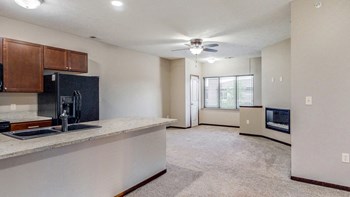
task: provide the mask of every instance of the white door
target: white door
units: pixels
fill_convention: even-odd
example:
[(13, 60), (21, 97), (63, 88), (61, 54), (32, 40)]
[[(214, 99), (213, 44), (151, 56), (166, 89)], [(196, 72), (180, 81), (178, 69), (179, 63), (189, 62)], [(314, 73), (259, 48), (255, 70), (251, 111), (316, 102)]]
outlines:
[(191, 76), (191, 127), (193, 127), (198, 126), (199, 122), (198, 118), (199, 114), (199, 77), (197, 76)]

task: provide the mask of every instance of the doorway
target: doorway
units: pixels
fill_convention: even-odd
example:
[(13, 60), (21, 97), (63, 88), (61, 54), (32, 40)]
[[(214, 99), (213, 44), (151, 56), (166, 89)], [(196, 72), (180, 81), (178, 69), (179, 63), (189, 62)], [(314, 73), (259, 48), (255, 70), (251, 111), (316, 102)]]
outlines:
[(193, 75), (191, 75), (191, 80), (190, 86), (191, 84), (190, 92), (191, 90), (190, 97), (190, 104), (191, 122), (191, 127), (194, 127), (199, 125), (199, 76)]

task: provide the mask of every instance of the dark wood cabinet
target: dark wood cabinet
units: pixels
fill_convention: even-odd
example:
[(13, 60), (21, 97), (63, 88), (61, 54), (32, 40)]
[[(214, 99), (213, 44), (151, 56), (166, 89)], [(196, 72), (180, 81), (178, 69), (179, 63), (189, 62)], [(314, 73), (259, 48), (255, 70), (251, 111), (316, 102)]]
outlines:
[(42, 121), (37, 121), (27, 122), (15, 123), (11, 123), (11, 131), (21, 130), (30, 129), (38, 128), (43, 127), (47, 127), (52, 126), (52, 120), (44, 120)]
[(74, 72), (87, 73), (88, 71), (88, 55), (89, 54), (80, 52), (57, 48), (53, 47), (45, 46), (44, 49), (44, 68), (47, 69), (51, 70), (70, 71)]
[(4, 87), (4, 91), (9, 92), (43, 92), (43, 47), (42, 45), (9, 39), (3, 39), (3, 69)]
[(89, 54), (80, 52), (72, 51), (68, 51), (68, 66), (70, 71), (77, 72), (87, 73), (88, 71), (88, 55)]
[(57, 70), (68, 71), (69, 69), (67, 59), (68, 58), (67, 55), (68, 51), (64, 49), (57, 48), (48, 46), (44, 46), (44, 69)]
[(3, 64), (3, 38), (0, 37), (0, 64)]
[(3, 66), (3, 92), (20, 92), (37, 93), (43, 91), (43, 73), (44, 69), (63, 71), (67, 71), (84, 73), (88, 73), (88, 54), (86, 53), (74, 51), (48, 46), (5, 38), (0, 38), (0, 62)]

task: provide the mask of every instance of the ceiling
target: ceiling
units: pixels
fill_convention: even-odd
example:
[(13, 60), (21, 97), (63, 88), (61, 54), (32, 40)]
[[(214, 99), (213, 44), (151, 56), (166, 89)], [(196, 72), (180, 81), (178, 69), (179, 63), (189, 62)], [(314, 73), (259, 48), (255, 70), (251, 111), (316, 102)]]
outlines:
[(191, 38), (203, 38), (206, 43), (220, 43), (219, 53), (210, 53), (204, 52), (198, 56), (201, 60), (210, 57), (222, 58), (248, 56), (258, 56), (262, 48), (290, 37), (290, 0), (121, 0), (125, 3), (121, 9), (111, 6), (110, 0), (45, 0), (45, 4), (34, 10), (27, 10), (15, 4), (14, 0), (0, 0), (0, 15), (11, 18), (85, 37), (96, 36), (98, 40), (114, 45), (171, 59), (186, 57), (193, 58), (192, 54), (188, 51), (173, 52), (172, 50), (184, 48)]

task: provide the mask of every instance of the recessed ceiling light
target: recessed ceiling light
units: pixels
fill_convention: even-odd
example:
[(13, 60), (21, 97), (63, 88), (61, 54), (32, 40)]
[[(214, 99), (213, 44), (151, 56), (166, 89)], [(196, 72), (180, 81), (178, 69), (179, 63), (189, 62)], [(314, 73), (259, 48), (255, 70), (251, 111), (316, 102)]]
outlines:
[(119, 1), (111, 1), (111, 4), (114, 6), (119, 7), (123, 6), (123, 2)]
[(216, 62), (216, 58), (212, 58), (214, 57), (210, 58), (206, 61), (209, 61), (207, 62), (212, 64)]
[(322, 2), (318, 1), (320, 2), (317, 2), (314, 4), (315, 8), (321, 8), (322, 6)]
[(38, 7), (42, 4), (43, 0), (15, 0), (16, 3), (22, 7), (26, 8), (27, 9), (34, 9)]

